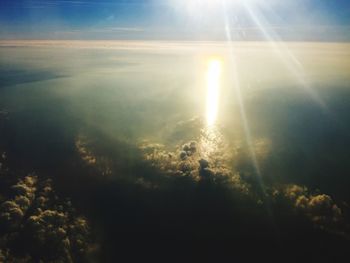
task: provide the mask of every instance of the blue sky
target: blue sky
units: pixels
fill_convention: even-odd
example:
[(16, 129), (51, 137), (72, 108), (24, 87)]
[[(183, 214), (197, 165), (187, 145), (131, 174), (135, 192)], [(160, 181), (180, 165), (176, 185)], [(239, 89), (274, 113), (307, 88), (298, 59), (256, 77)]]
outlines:
[[(350, 39), (350, 1), (346, 0), (244, 0), (248, 5), (243, 5), (241, 0), (108, 0), (95, 1), (89, 0), (0, 0), (0, 39), (110, 39), (195, 40), (225, 40), (227, 36), (226, 26), (230, 29), (232, 40), (261, 40), (271, 37), (289, 40), (318, 40), (333, 41)], [(255, 20), (251, 17), (253, 13)], [(221, 3), (225, 1), (225, 6)]]

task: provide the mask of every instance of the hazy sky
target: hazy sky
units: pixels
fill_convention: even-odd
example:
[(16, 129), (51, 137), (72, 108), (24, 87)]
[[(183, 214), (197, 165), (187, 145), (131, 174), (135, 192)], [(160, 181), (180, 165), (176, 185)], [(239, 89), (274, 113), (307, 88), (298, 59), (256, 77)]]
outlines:
[(334, 41), (350, 39), (350, 2), (346, 0), (214, 0), (103, 0), (99, 1), (87, 0), (0, 0), (0, 39), (118, 39), (189, 40), (227, 40), (227, 29), (229, 29), (231, 38), (235, 40), (256, 40), (281, 38), (287, 40), (319, 40)]

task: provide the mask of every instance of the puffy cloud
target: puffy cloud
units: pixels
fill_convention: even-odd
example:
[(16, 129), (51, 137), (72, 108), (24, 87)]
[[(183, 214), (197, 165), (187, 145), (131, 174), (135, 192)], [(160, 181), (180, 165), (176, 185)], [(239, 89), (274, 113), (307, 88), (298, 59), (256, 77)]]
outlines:
[(14, 197), (14, 199), (3, 202), (0, 207), (0, 222), (5, 223), (3, 224), (13, 227), (19, 226), (18, 225), (29, 208), (30, 207), (35, 195), (36, 188), (35, 186), (37, 181), (37, 177), (33, 175), (27, 175), (24, 179), (20, 179), (17, 183), (11, 187)]
[(14, 201), (7, 201), (3, 203), (2, 202), (0, 209), (1, 212), (0, 217), (1, 220), (14, 225), (20, 222), (24, 215), (24, 213), (18, 204)]
[(93, 152), (89, 151), (86, 145), (86, 138), (82, 136), (78, 136), (78, 137), (75, 142), (75, 144), (76, 148), (82, 159), (85, 163), (89, 165), (93, 165), (96, 164), (96, 157), (91, 153)]
[[(180, 123), (173, 127), (174, 131), (170, 133), (171, 143), (176, 142), (179, 144), (171, 149), (172, 144), (166, 145), (145, 141), (139, 146), (143, 153), (144, 159), (167, 176), (174, 177), (186, 177), (190, 178), (195, 182), (210, 182), (217, 183), (228, 186), (237, 191), (249, 195), (258, 205), (266, 202), (269, 198), (265, 191), (261, 191), (261, 183), (256, 174), (256, 170), (252, 162), (251, 150), (255, 153), (256, 161), (263, 167), (265, 161), (272, 152), (272, 143), (270, 139), (266, 138), (259, 138), (252, 141), (251, 149), (245, 146), (243, 142), (235, 141), (234, 145), (230, 144), (218, 130), (212, 129), (206, 129), (198, 119)], [(299, 213), (306, 216), (314, 225), (321, 229), (338, 234), (343, 233), (345, 229), (343, 211), (328, 194), (315, 194), (309, 191), (307, 187), (294, 184), (290, 185), (283, 185), (277, 189), (273, 186), (269, 186), (274, 190), (273, 196), (278, 196), (282, 199), (274, 198), (277, 206), (282, 205), (288, 209), (293, 208)], [(200, 130), (198, 137), (192, 129), (197, 132)], [(196, 139), (191, 141), (186, 142), (189, 138)], [(163, 141), (166, 144), (167, 140)], [(147, 185), (143, 180), (145, 186)]]
[(111, 168), (110, 161), (105, 158), (102, 156), (98, 156), (90, 149), (89, 145), (89, 141), (87, 137), (80, 134), (81, 135), (78, 135), (75, 141), (75, 145), (76, 149), (82, 160), (86, 165), (95, 167), (103, 175), (108, 176), (112, 174), (112, 170)]
[[(189, 148), (189, 143), (179, 147), (174, 152), (164, 151), (164, 145), (144, 142), (140, 147), (144, 155), (145, 160), (146, 160), (153, 166), (160, 170), (164, 173), (168, 175), (187, 176), (191, 176), (195, 179), (199, 179), (198, 172), (199, 165), (196, 159), (195, 151), (184, 151)], [(192, 146), (194, 146), (195, 142), (191, 142)]]
[[(235, 162), (234, 158), (240, 157), (238, 152), (235, 156), (234, 150), (225, 148), (224, 144), (216, 135), (214, 143), (210, 135), (202, 137), (197, 141), (193, 141), (177, 146), (174, 151), (168, 151), (166, 146), (145, 141), (140, 146), (145, 160), (158, 169), (167, 176), (187, 177), (192, 178), (194, 182), (207, 181), (218, 183), (228, 186), (237, 191), (244, 194), (248, 194), (254, 198), (257, 203), (262, 203), (260, 194), (254, 189), (252, 185), (243, 180), (240, 174), (231, 164)], [(342, 233), (343, 212), (328, 194), (313, 194), (304, 186), (292, 184), (282, 186), (277, 189), (273, 187), (274, 191), (273, 196), (285, 199), (298, 211), (302, 213), (314, 223), (317, 227), (338, 233)], [(265, 138), (254, 142), (254, 150), (260, 160), (264, 159), (269, 153), (271, 149), (271, 142)], [(267, 198), (267, 195), (262, 198)]]
[(311, 221), (315, 223), (318, 227), (339, 233), (338, 229), (341, 225), (340, 223), (344, 220), (342, 211), (333, 200), (329, 195), (323, 194), (313, 194), (304, 186), (303, 186), (293, 184), (285, 186), (280, 190), (276, 190), (273, 195), (276, 196), (282, 196), (289, 200), (296, 209), (305, 213), (309, 217)]
[(190, 142), (180, 145), (173, 151), (166, 151), (164, 145), (151, 143), (144, 141), (140, 146), (145, 160), (168, 176), (174, 176), (181, 177), (183, 176), (192, 178), (196, 182), (205, 180), (209, 180), (213, 182), (222, 183), (239, 191), (246, 194), (249, 192), (249, 186), (242, 181), (238, 173), (236, 173), (229, 168), (229, 164), (223, 160), (223, 156), (227, 157), (225, 152), (226, 150), (219, 147), (219, 150), (208, 157), (207, 152), (200, 142), (192, 140)]
[(30, 207), (31, 203), (31, 201), (28, 197), (24, 196), (16, 196), (14, 200), (22, 209), (26, 210)]
[(88, 223), (86, 219), (81, 217), (77, 217), (73, 219), (73, 220), (69, 225), (68, 231), (69, 235), (69, 238), (72, 250), (77, 252), (78, 253), (82, 254), (86, 253), (89, 248), (90, 244), (89, 245), (90, 239), (89, 241), (90, 235), (90, 228)]
[(50, 254), (52, 253), (60, 255), (58, 259), (62, 260), (66, 262), (73, 262), (72, 257), (70, 253), (70, 241), (67, 235), (67, 227), (68, 219), (66, 214), (53, 210), (45, 210), (35, 215), (30, 216), (27, 222), (26, 227), (30, 232), (32, 241), (36, 246), (37, 249), (40, 248), (48, 250)]
[[(14, 198), (3, 202), (0, 206), (0, 224), (6, 229), (6, 233), (0, 240), (2, 247), (0, 254), (0, 262), (29, 262), (31, 257), (38, 258), (46, 262), (70, 262), (81, 261), (86, 255), (91, 242), (91, 233), (88, 221), (84, 218), (77, 215), (76, 211), (69, 200), (62, 200), (55, 192), (52, 185), (52, 180), (38, 181), (37, 176), (29, 175), (19, 181), (11, 187)], [(27, 244), (25, 252), (29, 255), (23, 258), (17, 258), (10, 249), (6, 248), (7, 243), (16, 244), (22, 236)]]
[(28, 219), (25, 227), (31, 234), (32, 232), (31, 238), (38, 248), (44, 249), (48, 250), (47, 258), (51, 256), (49, 254), (60, 255), (60, 260), (67, 262), (73, 262), (75, 257), (83, 255), (87, 250), (90, 243), (90, 228), (86, 219), (76, 215), (76, 212), (69, 200), (61, 200), (56, 194), (52, 186), (52, 180), (46, 180), (41, 183), (35, 203), (32, 215)]

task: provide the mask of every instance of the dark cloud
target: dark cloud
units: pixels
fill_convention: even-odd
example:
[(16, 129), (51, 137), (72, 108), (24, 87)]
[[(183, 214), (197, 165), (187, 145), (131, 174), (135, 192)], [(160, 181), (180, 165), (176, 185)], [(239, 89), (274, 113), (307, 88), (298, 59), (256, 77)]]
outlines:
[[(11, 187), (11, 194), (14, 198), (4, 201), (0, 206), (0, 226), (3, 235), (1, 239), (0, 256), (4, 262), (33, 262), (39, 260), (46, 262), (75, 262), (84, 258), (88, 251), (91, 240), (90, 226), (86, 219), (77, 215), (75, 210), (69, 200), (63, 200), (57, 196), (52, 186), (52, 179), (40, 181), (36, 175), (28, 175)], [(24, 242), (24, 251), (18, 251), (17, 246), (21, 247)], [(23, 253), (26, 254), (23, 258)]]
[(17, 184), (16, 184), (11, 187), (14, 197), (14, 199), (3, 202), (0, 207), (0, 219), (2, 223), (12, 228), (18, 227), (26, 212), (31, 205), (34, 198), (34, 194), (36, 190), (36, 185), (37, 177), (33, 175), (29, 175), (24, 178), (19, 180)]
[(76, 137), (75, 142), (75, 148), (84, 164), (90, 167), (94, 167), (97, 171), (99, 173), (104, 176), (111, 176), (113, 171), (112, 172), (113, 165), (111, 160), (107, 158), (102, 154), (95, 153), (93, 147), (94, 143), (93, 141), (88, 139), (89, 137), (85, 135), (81, 134), (80, 134)]
[(224, 183), (228, 186), (240, 191), (243, 193), (248, 193), (249, 186), (244, 182), (241, 179), (238, 173), (233, 172), (228, 163), (217, 161), (220, 159), (226, 154), (224, 148), (220, 149), (216, 154), (209, 159), (202, 158), (206, 153), (201, 150), (203, 147), (200, 142), (194, 141), (189, 142), (177, 147), (174, 151), (166, 151), (164, 145), (145, 142), (140, 145), (140, 149), (143, 151), (145, 160), (168, 176), (188, 177), (197, 182), (204, 180), (209, 180)]
[[(304, 186), (300, 186), (295, 184), (288, 184), (277, 187), (270, 185), (265, 186), (254, 172), (254, 166), (251, 173), (247, 173), (247, 169), (241, 166), (243, 161), (250, 162), (249, 166), (253, 165), (249, 159), (250, 155), (243, 151), (246, 155), (242, 155), (242, 150), (238, 149), (236, 154), (229, 156), (228, 151), (220, 142), (215, 142), (213, 146), (206, 138), (201, 137), (198, 142), (192, 141), (176, 147), (174, 151), (166, 151), (166, 146), (159, 144), (144, 142), (140, 147), (144, 154), (145, 160), (168, 176), (183, 177), (191, 178), (195, 182), (207, 181), (216, 184), (223, 185), (245, 196), (250, 196), (257, 205), (272, 206), (267, 209), (273, 209), (283, 204), (287, 209), (295, 209), (309, 220), (315, 226), (319, 228), (330, 232), (347, 236), (345, 221), (342, 210), (329, 195), (320, 193), (314, 194)], [(267, 157), (271, 149), (271, 142), (266, 139), (260, 139), (253, 142), (253, 149), (259, 162), (263, 162)], [(208, 153), (207, 147), (212, 147)], [(229, 166), (232, 162), (235, 166)], [(270, 197), (269, 193), (270, 189), (272, 193)], [(272, 197), (272, 203), (268, 200)], [(281, 200), (286, 198), (287, 202)], [(230, 162), (230, 158), (234, 161)], [(244, 174), (243, 178), (240, 174)]]
[(285, 198), (290, 202), (292, 206), (300, 212), (304, 213), (312, 222), (316, 227), (342, 235), (349, 236), (350, 232), (347, 232), (347, 227), (345, 223), (345, 220), (342, 209), (338, 206), (330, 196), (325, 194), (319, 193), (312, 193), (307, 187), (294, 184), (282, 186), (280, 189), (275, 189), (272, 194), (275, 198), (281, 197)]

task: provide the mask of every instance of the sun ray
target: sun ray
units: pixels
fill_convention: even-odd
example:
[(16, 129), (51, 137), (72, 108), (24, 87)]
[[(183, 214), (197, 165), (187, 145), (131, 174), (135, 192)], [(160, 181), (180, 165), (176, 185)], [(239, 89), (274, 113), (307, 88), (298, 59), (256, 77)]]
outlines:
[(256, 172), (260, 178), (260, 169), (257, 160), (255, 152), (253, 148), (251, 134), (249, 126), (245, 108), (242, 97), (241, 88), (238, 71), (237, 62), (236, 64), (237, 59), (235, 53), (233, 49), (230, 25), (227, 14), (226, 9), (225, 1), (223, 1), (223, 8), (225, 23), (225, 28), (228, 46), (231, 60), (232, 68), (232, 83), (235, 93), (236, 97), (239, 107), (242, 121), (247, 143), (248, 144), (253, 164), (255, 168)]
[(273, 50), (278, 56), (282, 62), (289, 71), (300, 85), (324, 110), (328, 112), (327, 106), (323, 100), (311, 86), (307, 79), (302, 65), (300, 62), (290, 50), (287, 46), (278, 35), (271, 29), (272, 27), (268, 24), (266, 20), (256, 7), (252, 5), (248, 2), (242, 1), (243, 6), (267, 42)]
[(223, 13), (225, 24), (225, 30), (227, 39), (227, 43), (229, 50), (229, 54), (231, 62), (232, 70), (232, 85), (235, 93), (239, 108), (244, 131), (245, 135), (245, 139), (247, 144), (253, 167), (254, 167), (260, 189), (263, 195), (262, 197), (265, 201), (264, 204), (267, 212), (272, 221), (274, 220), (273, 216), (273, 212), (271, 208), (270, 202), (267, 197), (266, 192), (266, 188), (262, 179), (262, 176), (256, 153), (254, 147), (251, 133), (247, 116), (242, 94), (241, 91), (241, 87), (238, 70), (237, 59), (233, 47), (231, 33), (231, 26), (228, 17), (227, 10), (225, 5), (226, 1), (224, 0), (222, 1), (223, 7)]

